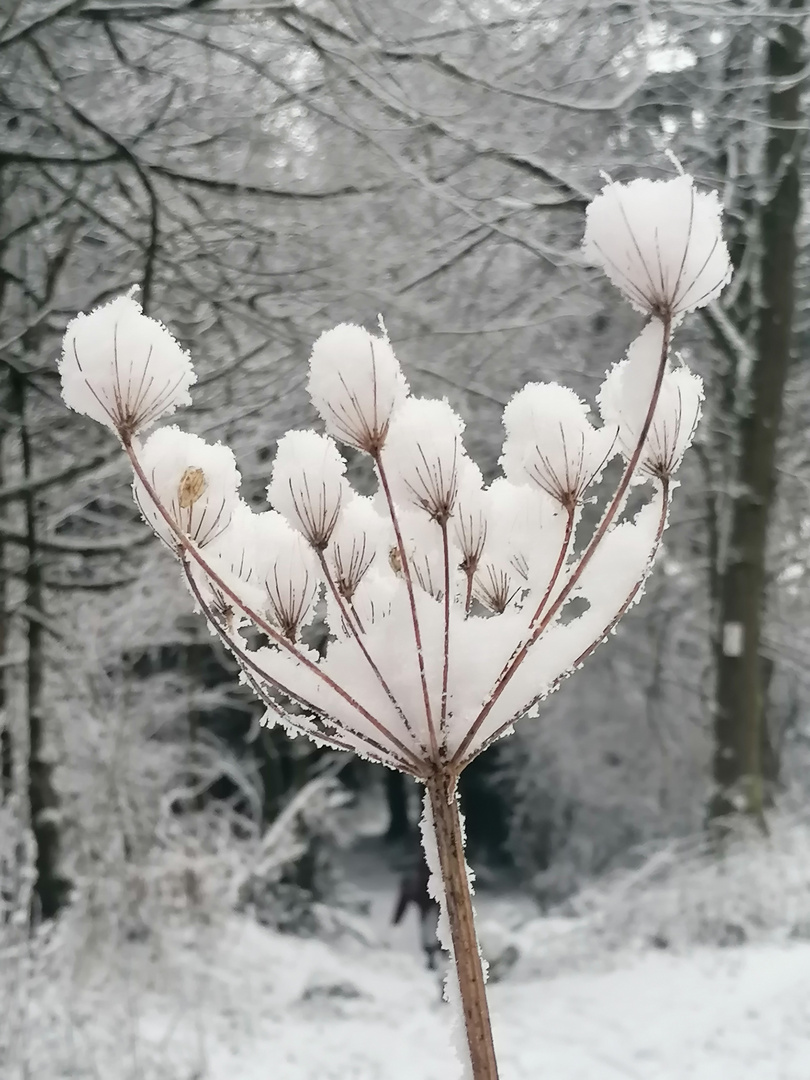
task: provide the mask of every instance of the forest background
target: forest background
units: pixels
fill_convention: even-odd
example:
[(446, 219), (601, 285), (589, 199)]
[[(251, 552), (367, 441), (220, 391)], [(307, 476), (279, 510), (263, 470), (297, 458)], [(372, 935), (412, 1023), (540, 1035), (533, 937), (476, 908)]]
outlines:
[(73, 907), (93, 927), (115, 915), (115, 933), (147, 934), (168, 903), (200, 904), (209, 893), (257, 909), (272, 926), (312, 931), (317, 906), (338, 903), (344, 852), (368, 832), (370, 814), (386, 837), (378, 858), (401, 864), (416, 823), (417, 795), (401, 777), (258, 726), (260, 710), (203, 626), (173, 567), (137, 518), (121, 456), (105, 435), (61, 405), (55, 365), (69, 318), (137, 284), (146, 312), (164, 321), (191, 351), (201, 375), (185, 425), (234, 446), (252, 504), (261, 505), (277, 437), (314, 421), (304, 391), (307, 355), (318, 333), (340, 321), (385, 324), (415, 392), (447, 397), (467, 421), (466, 442), (488, 480), (497, 475), (502, 405), (528, 380), (561, 379), (590, 400), (606, 368), (619, 359), (641, 325), (579, 255), (585, 205), (608, 175), (672, 177), (678, 164), (721, 195), (735, 271), (733, 285), (678, 336), (682, 355), (706, 380), (705, 416), (683, 471), (665, 547), (643, 600), (586, 669), (464, 775), (471, 862), (489, 887), (518, 891), (543, 911), (569, 899), (597, 876), (633, 865), (658, 845), (717, 834), (716, 822), (749, 817), (761, 826), (807, 806), (808, 594), (808, 258), (804, 208), (806, 19), (802, 0), (408, 0), (302, 0), (1, 0), (0, 11), (0, 918), (9, 941)]

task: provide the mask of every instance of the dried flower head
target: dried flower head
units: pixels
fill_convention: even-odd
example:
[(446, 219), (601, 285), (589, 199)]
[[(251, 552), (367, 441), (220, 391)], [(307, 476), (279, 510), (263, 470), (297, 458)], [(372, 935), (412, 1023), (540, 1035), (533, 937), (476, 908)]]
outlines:
[[(665, 526), (672, 476), (690, 440), (699, 411), (700, 383), (686, 371), (668, 369), (672, 324), (682, 312), (715, 296), (727, 276), (727, 254), (719, 234), (719, 205), (682, 178), (662, 185), (647, 181), (606, 187), (589, 212), (586, 246), (633, 302), (654, 316), (599, 392), (602, 426), (594, 426), (587, 405), (572, 391), (555, 383), (531, 384), (515, 395), (504, 411), (503, 475), (484, 489), (481, 473), (464, 452), (461, 420), (446, 401), (411, 398), (388, 340), (344, 324), (317, 339), (310, 363), (309, 392), (331, 435), (371, 454), (380, 486), (373, 500), (359, 497), (346, 481), (345, 463), (332, 437), (309, 431), (288, 432), (279, 442), (268, 493), (275, 510), (256, 515), (238, 499), (239, 477), (230, 451), (169, 427), (158, 431), (141, 448), (134, 439), (125, 446), (137, 470), (136, 496), (148, 521), (173, 549), (183, 546), (192, 592), (235, 656), (277, 718), (281, 701), (295, 701), (284, 722), (336, 747), (351, 748), (424, 778), (444, 762), (460, 768), (584, 659), (638, 595)], [(121, 394), (120, 318), (108, 312), (70, 325), (65, 348), (88, 339), (96, 370), (116, 376), (112, 410), (89, 394), (91, 414), (124, 433), (145, 419), (140, 399)], [(583, 526), (581, 511), (608, 459), (620, 452), (625, 459), (620, 484), (604, 506), (591, 540), (576, 536)], [(322, 593), (330, 632), (325, 657), (307, 648), (300, 637)], [(646, 505), (633, 521), (618, 523), (633, 480), (649, 480)], [(127, 302), (118, 306), (148, 340), (166, 335)], [(269, 645), (246, 652), (251, 622)], [(80, 368), (62, 361), (68, 399)], [(191, 370), (183, 353), (176, 372)]]
[(351, 600), (364, 577), (384, 547), (385, 521), (377, 512), (371, 499), (356, 496), (348, 501), (342, 511), (327, 551), (327, 560), (331, 568), (338, 590), (345, 599)]
[(264, 609), (286, 638), (293, 642), (298, 640), (302, 628), (312, 611), (320, 583), (313, 554), (301, 533), (294, 531), (280, 513), (269, 511), (257, 516), (254, 535), (257, 547), (255, 568), (253, 573), (254, 583), (264, 590), (266, 597)]
[(487, 506), (481, 471), (476, 464), (465, 457), (459, 480), (457, 498), (453, 519), (454, 538), (461, 555), (460, 568), (466, 573), (474, 574), (485, 546), (487, 534)]
[(408, 387), (387, 337), (376, 337), (361, 327), (350, 324), (342, 324), (321, 335), (315, 343), (310, 359), (309, 392), (313, 403), (323, 420), (328, 433), (338, 439), (373, 455), (379, 452), (386, 439), (390, 422), (394, 412), (407, 396)]
[(397, 412), (391, 424), (382, 459), (390, 477), (395, 497), (426, 512), (439, 523), (447, 522), (455, 506), (461, 462), (464, 453), (461, 437), (463, 422), (446, 401), (409, 398)]
[(698, 192), (691, 176), (683, 175), (665, 181), (655, 181), (639, 178), (627, 184), (609, 183), (588, 207), (583, 251), (586, 258), (601, 267), (609, 278), (637, 310), (670, 321), (687, 312), (706, 305), (718, 295), (731, 278), (731, 262), (722, 235), (722, 208), (715, 192)]
[(196, 379), (189, 356), (161, 323), (144, 315), (138, 302), (131, 296), (121, 296), (87, 314), (80, 314), (67, 325), (59, 367), (63, 398), (69, 407), (115, 430), (125, 439), (147, 428), (158, 419), (191, 402), (189, 389)]
[(142, 469), (161, 506), (157, 505), (141, 480), (136, 476), (133, 482), (134, 497), (144, 518), (164, 542), (175, 551), (179, 545), (178, 536), (161, 511), (162, 507), (177, 530), (201, 548), (213, 543), (225, 534), (238, 501), (239, 474), (232, 451), (222, 444), (209, 444), (197, 436), (183, 431), (173, 425), (156, 430), (146, 441), (139, 454)]
[(581, 505), (588, 489), (597, 479), (614, 449), (614, 432), (595, 429), (588, 419), (588, 407), (572, 390), (555, 383), (527, 385), (511, 399), (504, 412), (504, 423), (507, 433), (501, 464), (507, 477), (516, 484), (529, 482), (547, 494), (568, 511)]
[(290, 431), (279, 440), (268, 493), (271, 503), (287, 520), (292, 527), (300, 531), (315, 550), (324, 550), (332, 537), (345, 497), (345, 463), (333, 440), (313, 431)]

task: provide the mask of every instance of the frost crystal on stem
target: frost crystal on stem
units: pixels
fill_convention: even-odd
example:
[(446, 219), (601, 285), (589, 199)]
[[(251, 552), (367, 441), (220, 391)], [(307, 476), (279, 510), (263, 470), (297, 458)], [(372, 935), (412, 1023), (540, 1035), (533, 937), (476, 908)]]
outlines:
[[(145, 519), (177, 556), (197, 605), (268, 709), (266, 723), (280, 723), (334, 749), (354, 751), (419, 779), (427, 788), (426, 819), (436, 836), (434, 867), (442, 878), (443, 924), (453, 948), (466, 1047), (474, 1080), (496, 1080), (497, 1073), (473, 921), (455, 784), (465, 766), (583, 664), (641, 594), (666, 526), (675, 473), (688, 447), (700, 413), (702, 383), (684, 367), (671, 368), (671, 336), (683, 314), (715, 298), (730, 274), (716, 195), (699, 192), (689, 176), (669, 181), (608, 184), (588, 210), (585, 251), (650, 322), (607, 376), (598, 394), (600, 425), (577, 393), (555, 383), (530, 383), (504, 409), (503, 475), (487, 485), (462, 446), (463, 422), (446, 401), (412, 398), (388, 339), (345, 323), (317, 339), (310, 362), (309, 392), (329, 434), (294, 430), (280, 438), (267, 493), (273, 509), (257, 514), (238, 498), (239, 474), (231, 451), (173, 427), (161, 427), (141, 445), (136, 432), (186, 400), (194, 376), (187, 358), (168, 333), (125, 297), (69, 324), (60, 369), (66, 403), (116, 431), (135, 472), (134, 495)], [(353, 492), (336, 439), (368, 454), (379, 489), (370, 500)], [(323, 611), (328, 632), (325, 656), (307, 647), (301, 631)], [(604, 499), (591, 535), (583, 537), (583, 505)], [(612, 458), (618, 484), (606, 497), (596, 485)], [(631, 484), (642, 504), (630, 521), (625, 514)]]

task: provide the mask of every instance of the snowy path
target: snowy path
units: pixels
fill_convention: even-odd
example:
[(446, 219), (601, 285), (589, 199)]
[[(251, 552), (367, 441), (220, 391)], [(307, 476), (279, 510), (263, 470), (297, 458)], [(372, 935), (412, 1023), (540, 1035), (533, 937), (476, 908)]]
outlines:
[[(453, 1080), (458, 1075), (447, 1033), (448, 1007), (439, 1002), (435, 981), (420, 967), (419, 958), (397, 949), (342, 948), (273, 934), (245, 919), (234, 918), (215, 933), (206, 928), (184, 946), (179, 941), (154, 965), (143, 946), (119, 957), (127, 988), (116, 989), (115, 976), (108, 970), (102, 982), (78, 979), (68, 1002), (47, 1008), (49, 1027), (32, 1001), (27, 1072), (14, 1060), (0, 1069), (3, 1080), (99, 1080), (371, 1080)], [(617, 960), (613, 970), (522, 981), (516, 978), (493, 987), (491, 996), (502, 1080), (806, 1080), (810, 1074), (810, 944), (750, 947), (733, 950), (704, 950), (680, 957), (658, 952)], [(66, 1031), (63, 1009), (69, 1010), (69, 1038)]]
[[(168, 926), (143, 942), (110, 941), (107, 948), (71, 939), (51, 956), (53, 967), (22, 973), (0, 965), (0, 1080), (454, 1080), (459, 1075), (448, 1030), (449, 1008), (439, 1000), (437, 978), (423, 969), (414, 914), (398, 929), (389, 926), (397, 879), (372, 850), (353, 854), (351, 869), (372, 909), (363, 923), (374, 945), (348, 941), (339, 945), (275, 934), (246, 917), (230, 916), (224, 923)], [(542, 937), (560, 932), (560, 921), (537, 920), (520, 941), (531, 953), (506, 981), (489, 989), (502, 1080), (807, 1080), (810, 1076), (810, 942), (696, 950), (684, 955), (658, 951), (593, 956), (592, 970), (578, 970), (542, 978), (528, 974), (548, 952)], [(522, 914), (514, 900), (483, 892), (477, 905), (484, 921), (511, 922)]]

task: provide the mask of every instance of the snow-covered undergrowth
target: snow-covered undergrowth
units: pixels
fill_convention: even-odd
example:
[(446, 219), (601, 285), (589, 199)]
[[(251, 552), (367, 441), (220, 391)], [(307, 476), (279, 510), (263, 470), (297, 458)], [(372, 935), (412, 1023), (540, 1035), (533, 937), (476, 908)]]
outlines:
[[(347, 933), (328, 941), (279, 934), (228, 910), (233, 884), (242, 872), (242, 858), (216, 874), (203, 849), (189, 848), (185, 863), (173, 855), (141, 873), (139, 910), (149, 918), (133, 924), (117, 888), (106, 897), (104, 917), (79, 903), (53, 928), (29, 943), (13, 926), (0, 927), (0, 1076), (13, 1080), (353, 1080), (453, 1080), (455, 1065), (435, 976), (423, 970), (415, 933), (387, 939), (383, 920), (366, 935)], [(539, 919), (510, 934), (522, 951), (520, 963), (490, 992), (503, 1080), (635, 1080), (711, 1080), (732, 1075), (767, 1080), (806, 1080), (810, 1048), (810, 945), (804, 938), (810, 915), (810, 824), (803, 818), (774, 817), (771, 838), (734, 839), (721, 859), (696, 843), (659, 850), (634, 870), (603, 880), (578, 896), (566, 917)], [(484, 919), (514, 925), (508, 902), (481, 896)], [(382, 884), (378, 901), (384, 915), (390, 903), (390, 883)]]
[[(69, 923), (31, 950), (22, 978), (8, 985), (9, 967), (2, 965), (4, 1023), (0, 1027), (0, 1074), (6, 1080), (296, 1080), (451, 1080), (458, 1074), (436, 985), (415, 954), (280, 935), (243, 918), (232, 917), (211, 925), (189, 924), (165, 936), (159, 953), (147, 942), (127, 942), (99, 953), (74, 950)], [(530, 979), (519, 976), (491, 988), (494, 1033), (504, 1080), (714, 1080), (729, 1076), (766, 1080), (806, 1080), (810, 1041), (810, 945), (797, 942), (729, 950), (698, 949), (681, 956), (654, 950), (639, 956), (615, 956), (612, 969)]]
[(524, 973), (547, 974), (605, 963), (613, 952), (651, 948), (681, 951), (696, 946), (734, 947), (748, 943), (777, 943), (792, 940), (810, 940), (810, 819), (805, 815), (774, 815), (769, 823), (769, 835), (763, 836), (753, 824), (745, 825), (718, 845), (703, 836), (671, 843), (643, 853), (636, 868), (620, 870), (585, 887), (551, 918), (533, 920), (519, 931)]

